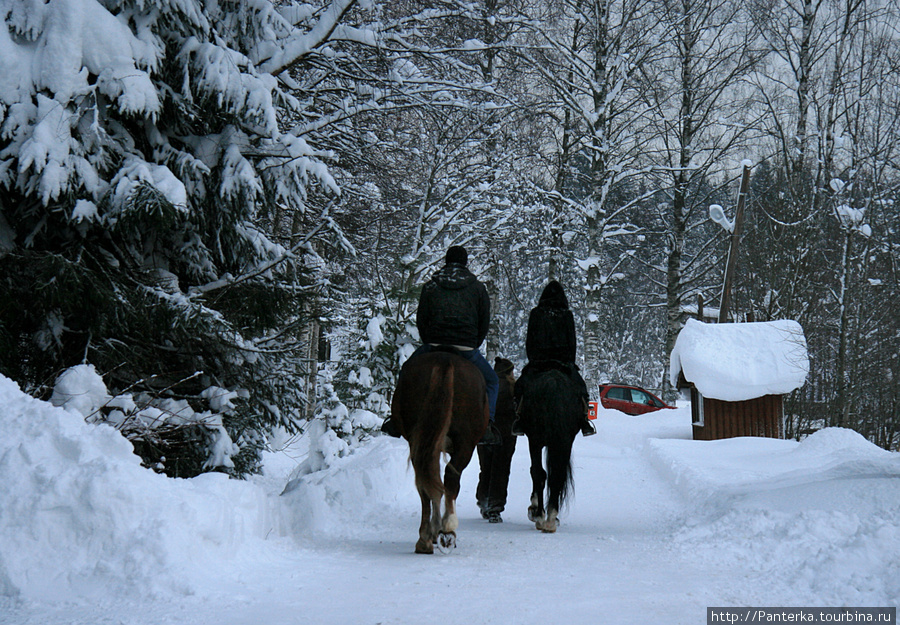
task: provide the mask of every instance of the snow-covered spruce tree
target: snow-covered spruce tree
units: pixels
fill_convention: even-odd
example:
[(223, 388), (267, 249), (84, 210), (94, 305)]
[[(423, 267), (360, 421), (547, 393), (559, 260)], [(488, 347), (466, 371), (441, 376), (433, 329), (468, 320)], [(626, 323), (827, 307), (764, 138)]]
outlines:
[[(278, 131), (276, 105), (283, 96), (274, 77), (256, 69), (253, 61), (271, 53), (294, 29), (267, 1), (135, 0), (0, 0), (0, 284), (0, 370), (35, 395), (46, 396), (59, 371), (86, 361), (98, 367), (113, 395), (126, 389), (149, 399), (187, 399), (200, 414), (211, 411), (210, 386), (240, 392), (222, 420), (239, 453), (219, 463), (237, 475), (253, 470), (264, 430), (275, 423), (293, 429), (302, 393), (293, 383), (302, 364), (292, 353), (305, 284), (301, 250), (305, 235), (289, 250), (275, 244), (253, 225), (261, 213), (302, 202), (311, 186), (336, 187), (304, 140)], [(196, 458), (188, 473), (208, 469), (208, 440), (201, 436), (180, 452)], [(145, 460), (155, 465), (165, 450), (147, 450)]]
[(346, 356), (340, 363), (338, 389), (351, 411), (367, 411), (383, 419), (389, 414), (391, 398), (400, 366), (418, 345), (418, 337), (412, 324), (399, 321), (387, 306), (383, 306), (380, 311), (365, 307), (360, 308), (356, 318), (359, 327), (348, 339)]

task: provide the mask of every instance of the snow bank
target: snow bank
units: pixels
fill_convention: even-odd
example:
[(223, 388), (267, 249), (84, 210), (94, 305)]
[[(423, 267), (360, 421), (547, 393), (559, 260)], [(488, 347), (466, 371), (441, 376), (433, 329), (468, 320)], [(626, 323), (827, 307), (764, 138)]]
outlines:
[[(329, 467), (311, 472), (308, 463), (302, 464), (292, 476), (282, 495), (284, 526), (283, 533), (298, 536), (319, 534), (347, 536), (371, 532), (372, 524), (388, 515), (391, 520), (385, 526), (395, 522), (397, 508), (409, 510), (411, 515), (417, 515), (421, 504), (415, 490), (412, 468), (408, 464), (409, 448), (405, 441), (379, 435), (349, 456), (332, 458)], [(467, 470), (477, 470), (477, 459)]]
[(264, 537), (273, 524), (264, 492), (251, 483), (232, 481), (222, 474), (207, 474), (191, 480), (172, 480), (142, 468), (128, 441), (111, 427), (85, 424), (83, 415), (39, 401), (21, 392), (13, 381), (0, 376), (0, 549), (0, 595), (53, 600), (113, 594), (119, 591), (157, 593), (190, 592), (192, 579), (200, 579), (208, 569), (233, 556), (238, 547), (251, 547), (255, 538)]
[[(856, 512), (815, 508), (800, 512), (787, 512), (776, 509), (733, 509), (710, 524), (691, 527), (676, 536), (674, 547), (700, 561), (723, 562), (760, 580), (750, 595), (747, 588), (732, 589), (732, 602), (749, 605), (767, 603), (783, 605), (792, 604), (821, 605), (896, 606), (900, 601), (900, 531), (897, 518), (883, 518), (865, 506)], [(791, 491), (793, 495), (804, 496), (801, 492)]]
[(666, 439), (692, 439), (692, 433), (690, 403), (680, 402), (676, 410), (665, 409), (637, 416), (627, 415), (618, 410), (606, 409), (598, 404), (597, 417), (593, 422), (599, 434), (594, 438), (602, 444), (624, 449), (641, 448), (651, 439), (661, 438)]
[(670, 358), (670, 382), (677, 387), (679, 373), (683, 372), (685, 379), (694, 384), (705, 397), (728, 401), (741, 401), (773, 394), (785, 394), (801, 387), (805, 382), (809, 367), (805, 337), (801, 325), (791, 320), (749, 323), (706, 324), (690, 318), (679, 334)]
[(750, 596), (745, 589), (732, 589), (734, 603), (778, 605), (781, 592), (784, 604), (837, 605), (897, 605), (900, 601), (900, 540), (900, 454), (884, 451), (849, 429), (831, 428), (817, 432), (801, 442), (759, 438), (738, 438), (715, 441), (652, 440), (646, 451), (661, 474), (677, 486), (692, 506), (684, 528), (676, 532), (673, 547), (698, 561), (723, 563), (756, 573), (761, 582)]
[(649, 451), (657, 468), (672, 479), (685, 495), (697, 501), (713, 498), (720, 500), (724, 497), (765, 490), (771, 490), (823, 481), (856, 478), (900, 477), (900, 455), (879, 448), (854, 431), (842, 428), (828, 428), (814, 433), (802, 442), (766, 438), (742, 437), (711, 441), (650, 440)]

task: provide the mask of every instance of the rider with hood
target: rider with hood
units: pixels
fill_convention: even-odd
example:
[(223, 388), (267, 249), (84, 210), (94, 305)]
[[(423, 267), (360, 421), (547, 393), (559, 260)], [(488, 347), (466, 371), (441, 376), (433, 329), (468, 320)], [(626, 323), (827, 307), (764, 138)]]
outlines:
[[(419, 300), (416, 323), (423, 345), (416, 350), (411, 357), (427, 352), (438, 346), (451, 346), (480, 370), (485, 379), (490, 411), (490, 424), (480, 444), (496, 445), (502, 441), (494, 425), (494, 419), (499, 386), (498, 376), (479, 350), (487, 334), (490, 320), (490, 299), (485, 287), (467, 267), (468, 256), (464, 246), (451, 246), (446, 253), (445, 266), (438, 270), (424, 286)], [(381, 429), (392, 436), (399, 436), (399, 430), (391, 419), (387, 419)]]
[[(537, 373), (553, 368), (560, 370), (567, 374), (580, 391), (585, 403), (585, 417), (582, 426), (582, 434), (587, 437), (597, 432), (587, 416), (587, 410), (589, 397), (586, 385), (575, 363), (576, 351), (576, 338), (574, 318), (562, 286), (558, 281), (552, 279), (544, 289), (537, 305), (530, 313), (526, 338), (526, 353), (528, 362), (515, 386), (516, 405), (520, 406), (522, 397), (525, 389)], [(520, 435), (524, 434), (519, 418), (513, 425), (513, 433)]]

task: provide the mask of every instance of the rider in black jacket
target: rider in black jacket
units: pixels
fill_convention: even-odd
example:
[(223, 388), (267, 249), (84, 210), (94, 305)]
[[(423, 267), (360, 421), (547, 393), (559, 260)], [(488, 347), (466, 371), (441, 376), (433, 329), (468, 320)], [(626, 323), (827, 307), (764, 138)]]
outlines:
[(486, 288), (467, 267), (467, 254), (464, 248), (453, 245), (447, 253), (445, 266), (433, 274), (430, 281), (424, 285), (420, 298), (417, 312), (416, 323), (423, 344), (450, 345), (466, 350), (477, 350), (487, 335), (490, 318), (490, 301)]
[[(583, 436), (589, 436), (596, 433), (596, 429), (587, 417), (587, 410), (589, 397), (586, 385), (575, 363), (576, 351), (576, 337), (573, 312), (569, 309), (567, 298), (559, 281), (551, 280), (542, 292), (538, 304), (530, 313), (526, 338), (526, 354), (529, 360), (515, 386), (516, 405), (519, 405), (524, 391), (537, 372), (552, 368), (559, 369), (566, 373), (579, 388), (585, 403), (585, 418), (582, 428)], [(513, 433), (520, 435), (525, 434), (518, 419), (513, 425)]]
[[(490, 410), (490, 424), (481, 443), (495, 445), (502, 441), (494, 425), (494, 419), (499, 386), (498, 376), (478, 349), (487, 335), (490, 318), (490, 300), (486, 288), (467, 268), (468, 255), (464, 247), (454, 245), (448, 249), (445, 259), (446, 263), (423, 287), (417, 312), (416, 323), (423, 345), (416, 350), (411, 357), (430, 351), (434, 346), (451, 346), (459, 350), (460, 354), (478, 367), (485, 378)], [(382, 426), (382, 430), (391, 435), (399, 436), (399, 432), (392, 420), (387, 419)]]

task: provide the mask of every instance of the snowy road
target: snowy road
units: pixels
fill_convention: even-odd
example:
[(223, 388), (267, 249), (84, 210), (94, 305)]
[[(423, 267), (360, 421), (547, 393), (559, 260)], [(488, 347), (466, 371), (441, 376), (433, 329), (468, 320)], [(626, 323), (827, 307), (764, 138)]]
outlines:
[[(0, 599), (0, 623), (20, 625), (90, 624), (157, 625), (167, 624), (234, 625), (424, 623), (704, 623), (707, 606), (896, 605), (900, 598), (900, 460), (845, 430), (826, 430), (802, 443), (747, 438), (711, 443), (691, 442), (687, 410), (634, 418), (602, 411), (598, 436), (575, 441), (575, 495), (556, 535), (541, 534), (525, 518), (530, 488), (526, 440), (521, 439), (513, 462), (509, 501), (502, 525), (482, 521), (474, 501), (477, 459), (463, 473), (457, 550), (448, 555), (414, 555), (419, 509), (403, 442), (381, 436), (365, 449), (327, 469), (304, 477), (298, 488), (283, 497), (276, 494), (286, 480), (276, 472), (251, 484), (226, 482), (208, 486), (216, 498), (227, 498), (225, 512), (209, 513), (218, 531), (198, 529), (195, 542), (179, 543), (182, 555), (163, 558), (152, 584), (135, 574), (136, 586), (123, 579), (108, 596), (97, 585), (103, 577), (85, 579), (86, 599)], [(269, 496), (252, 496), (263, 488)]]

